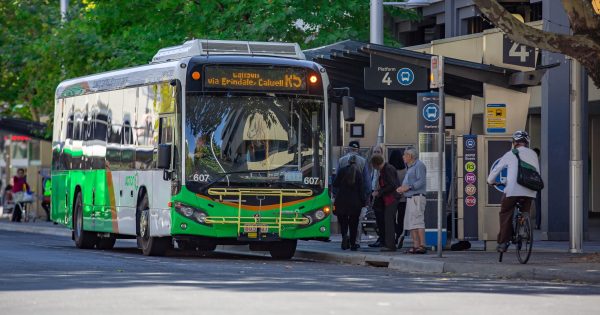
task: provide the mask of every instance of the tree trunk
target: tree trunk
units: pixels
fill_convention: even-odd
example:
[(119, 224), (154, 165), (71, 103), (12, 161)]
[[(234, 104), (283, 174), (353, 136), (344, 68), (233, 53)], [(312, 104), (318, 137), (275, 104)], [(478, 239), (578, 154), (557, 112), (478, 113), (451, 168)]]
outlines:
[[(563, 0), (563, 4), (571, 22), (575, 35), (569, 35), (546, 32), (527, 25), (518, 20), (495, 0), (473, 0), (481, 12), (510, 38), (514, 41), (537, 48), (566, 55), (578, 60), (587, 71), (597, 87), (600, 89), (600, 16), (589, 15), (594, 13), (589, 0)], [(584, 11), (588, 9), (585, 3), (589, 4), (590, 12)]]

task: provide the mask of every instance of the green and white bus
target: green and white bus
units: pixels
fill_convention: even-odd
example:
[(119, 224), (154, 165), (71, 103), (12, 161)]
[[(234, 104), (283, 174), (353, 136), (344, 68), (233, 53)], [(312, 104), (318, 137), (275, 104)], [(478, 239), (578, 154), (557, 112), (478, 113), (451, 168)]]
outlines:
[(329, 134), (328, 78), (324, 67), (306, 60), (298, 44), (255, 42), (192, 40), (182, 45), (160, 49), (149, 65), (113, 71), (64, 81), (57, 87), (53, 135), (51, 219), (72, 229), (77, 248), (111, 249), (118, 238), (136, 238), (144, 255), (163, 255), (176, 243), (179, 248), (211, 251), (221, 244), (248, 244), (251, 250), (267, 250), (275, 258), (285, 259), (294, 256), (297, 240), (328, 240), (330, 233), (331, 203), (328, 190)]

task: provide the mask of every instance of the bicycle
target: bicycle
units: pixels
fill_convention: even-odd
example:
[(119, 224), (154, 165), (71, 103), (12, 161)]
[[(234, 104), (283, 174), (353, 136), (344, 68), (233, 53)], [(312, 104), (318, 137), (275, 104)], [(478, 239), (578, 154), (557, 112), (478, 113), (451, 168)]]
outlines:
[[(518, 261), (522, 264), (526, 264), (528, 261), (531, 255), (533, 243), (533, 230), (532, 230), (529, 216), (529, 212), (521, 212), (521, 203), (517, 201), (513, 215), (513, 233), (511, 243), (516, 245), (516, 253)], [(499, 252), (499, 262), (502, 262), (504, 252)]]

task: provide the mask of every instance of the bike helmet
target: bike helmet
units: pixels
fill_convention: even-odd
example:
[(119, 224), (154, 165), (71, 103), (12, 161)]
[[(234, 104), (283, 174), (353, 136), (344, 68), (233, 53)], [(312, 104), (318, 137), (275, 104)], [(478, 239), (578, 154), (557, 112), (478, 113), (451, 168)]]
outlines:
[(528, 143), (530, 142), (530, 138), (528, 133), (525, 131), (521, 131), (519, 130), (514, 133), (512, 137), (513, 141), (518, 142), (524, 142)]

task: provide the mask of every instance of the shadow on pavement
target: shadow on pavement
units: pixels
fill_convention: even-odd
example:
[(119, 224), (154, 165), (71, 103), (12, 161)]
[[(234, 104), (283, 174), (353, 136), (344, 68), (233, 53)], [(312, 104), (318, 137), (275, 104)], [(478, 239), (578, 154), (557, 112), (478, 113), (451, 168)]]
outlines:
[(18, 291), (116, 288), (158, 286), (183, 287), (242, 292), (301, 291), (387, 293), (458, 292), (499, 293), (543, 295), (547, 294), (584, 295), (600, 295), (600, 286), (557, 282), (544, 282), (520, 280), (495, 280), (460, 277), (407, 274), (384, 268), (330, 264), (298, 260), (278, 261), (265, 257), (238, 255), (217, 252), (200, 256), (189, 252), (173, 251), (168, 257), (145, 257), (134, 247), (132, 242), (118, 242), (115, 250), (107, 251), (75, 249), (71, 241), (64, 237), (8, 232), (0, 232), (0, 291)]

